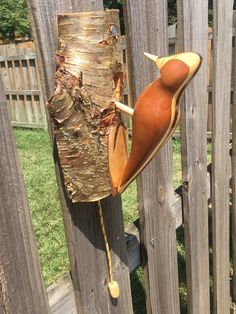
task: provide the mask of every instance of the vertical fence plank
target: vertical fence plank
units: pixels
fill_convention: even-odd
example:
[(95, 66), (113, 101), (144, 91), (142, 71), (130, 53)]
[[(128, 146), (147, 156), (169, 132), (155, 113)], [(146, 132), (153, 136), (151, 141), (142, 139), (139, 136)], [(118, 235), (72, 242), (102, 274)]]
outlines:
[[(25, 90), (30, 90), (32, 89), (31, 85), (31, 79), (29, 71), (29, 60), (27, 59), (22, 61), (22, 68), (24, 80), (24, 86)], [(34, 96), (28, 95), (26, 97), (25, 95), (26, 102), (26, 106), (27, 118), (29, 123), (33, 123), (32, 103), (30, 99)], [(25, 47), (22, 47), (21, 51), (23, 55), (27, 55), (27, 51)]]
[[(235, 37), (234, 39), (233, 56), (232, 60), (233, 60), (232, 70), (233, 78), (233, 92), (232, 115), (232, 233), (231, 237), (232, 249), (233, 273), (232, 286), (232, 296), (233, 302), (235, 302), (236, 304), (236, 57), (235, 59), (236, 53), (236, 46)], [(233, 25), (235, 29), (236, 27), (236, 11), (234, 11), (233, 20)]]
[[(5, 61), (5, 66), (7, 77), (7, 83), (8, 89), (12, 89), (13, 85), (13, 84), (11, 76), (11, 72), (8, 61)], [(13, 99), (12, 95), (9, 95), (10, 104), (11, 108), (12, 116), (13, 119), (16, 119), (15, 106), (15, 101)], [(7, 53), (6, 46), (3, 46), (2, 51), (2, 55), (5, 57), (7, 57)]]
[[(39, 89), (41, 93), (39, 99), (39, 105), (40, 117), (41, 121), (44, 125), (45, 130), (46, 129), (48, 128), (47, 121), (46, 111), (43, 100), (42, 90), (42, 86), (40, 77), (38, 61), (36, 57), (34, 61), (35, 66), (35, 70), (37, 86), (37, 89)], [(32, 45), (31, 51), (34, 51), (35, 53), (35, 45)]]
[(213, 222), (213, 258), (214, 280), (214, 313), (229, 313), (230, 303), (229, 280), (229, 183), (230, 173), (229, 164), (230, 116), (230, 100), (231, 78), (231, 64), (232, 42), (232, 18), (233, 0), (227, 0), (225, 1), (213, 1), (213, 8), (214, 19), (213, 24), (213, 102), (213, 112), (212, 117), (213, 123), (212, 146), (212, 200)]
[[(62, 208), (71, 265), (72, 279), (74, 287), (78, 312), (87, 314), (96, 313), (132, 313), (132, 304), (130, 288), (129, 275), (124, 238), (123, 221), (120, 197), (112, 198), (108, 198), (102, 202), (105, 218), (108, 239), (111, 248), (112, 260), (114, 267), (114, 277), (119, 283), (121, 294), (117, 302), (111, 299), (108, 292), (107, 285), (108, 271), (104, 245), (99, 222), (97, 203), (78, 203), (72, 204), (66, 195), (63, 184), (63, 180), (59, 165), (56, 145), (54, 143), (54, 155), (58, 186)], [(54, 85), (54, 58), (56, 43), (56, 31), (55, 27), (56, 19), (56, 15), (60, 12), (69, 12), (80, 9), (82, 11), (103, 9), (103, 4), (102, 0), (92, 1), (69, 1), (65, 0), (51, 1), (28, 0), (27, 3), (31, 13), (32, 25), (38, 51), (38, 59), (42, 86), (44, 93), (45, 100), (51, 96)], [(54, 142), (52, 124), (50, 128), (53, 144)]]
[[(150, 164), (139, 178), (138, 183), (140, 207), (140, 229), (143, 252), (143, 258), (145, 273), (146, 299), (147, 309), (148, 313), (179, 313), (178, 273), (177, 266), (175, 216), (172, 210), (173, 199), (171, 150), (170, 143), (165, 146), (154, 160)], [(126, 30), (128, 37), (127, 47), (129, 50), (131, 69), (132, 93), (135, 99), (148, 83), (158, 76), (154, 66), (150, 61), (145, 59), (142, 51), (147, 51), (154, 54), (161, 55), (166, 55), (168, 50), (167, 39), (167, 1), (153, 1), (125, 0), (126, 24)]]
[(36, 313), (40, 314), (45, 313), (49, 313), (49, 308), (47, 303), (45, 291), (42, 280), (33, 230), (21, 171), (19, 161), (14, 142), (6, 104), (1, 81), (0, 82), (0, 145), (1, 149), (0, 160), (0, 219), (1, 223), (0, 236), (0, 313), (22, 313), (29, 314)]
[[(19, 82), (17, 74), (17, 70), (15, 65), (15, 61), (13, 60), (11, 60), (12, 77), (10, 78), (14, 81), (13, 82), (14, 89), (18, 91), (20, 89), (19, 86)], [(15, 97), (15, 108), (17, 115), (17, 120), (20, 121), (21, 121), (20, 103), (19, 94), (17, 93)], [(8, 56), (12, 56), (15, 55), (15, 47), (9, 46), (7, 50), (8, 52)]]
[[(33, 60), (29, 60), (29, 71), (31, 79), (31, 88), (34, 90), (38, 90), (38, 82), (36, 74), (36, 68), (35, 59), (31, 59)], [(32, 106), (34, 122), (39, 123), (39, 112), (40, 108), (39, 107), (39, 103), (35, 100), (35, 96), (33, 94), (31, 99), (32, 103)], [(33, 53), (31, 48), (28, 48), (28, 52), (30, 56)]]
[[(34, 89), (34, 84), (31, 70), (31, 66), (30, 61), (27, 57), (26, 61), (27, 79), (28, 79), (29, 89), (32, 90)], [(30, 95), (28, 99), (28, 109), (30, 114), (29, 115), (31, 118), (33, 122), (34, 120), (34, 110), (35, 106), (34, 101), (34, 95)], [(22, 50), (25, 52), (26, 52), (27, 55), (29, 55), (29, 47), (24, 47), (26, 48)]]
[[(23, 64), (22, 60), (19, 60), (19, 68), (20, 78), (21, 86), (21, 90), (26, 90), (26, 83), (24, 74), (23, 69)], [(27, 104), (26, 97), (25, 95), (22, 95), (23, 99), (23, 106), (22, 110), (24, 114), (24, 120), (28, 122), (29, 120), (27, 108)], [(16, 45), (16, 55), (18, 55), (22, 54), (22, 49), (19, 48), (19, 45)]]
[(180, 0), (177, 2), (178, 8), (178, 40), (179, 50), (186, 51), (194, 51), (200, 53), (202, 57), (202, 64), (200, 69), (190, 86), (186, 89), (181, 106), (182, 166), (183, 188), (184, 229), (185, 237), (187, 283), (188, 313), (203, 314), (208, 314), (210, 310), (209, 285), (209, 259), (208, 254), (209, 250), (208, 239), (208, 217), (207, 184), (207, 77), (208, 17), (207, 13), (208, 9), (208, 5), (207, 1), (193, 0)]

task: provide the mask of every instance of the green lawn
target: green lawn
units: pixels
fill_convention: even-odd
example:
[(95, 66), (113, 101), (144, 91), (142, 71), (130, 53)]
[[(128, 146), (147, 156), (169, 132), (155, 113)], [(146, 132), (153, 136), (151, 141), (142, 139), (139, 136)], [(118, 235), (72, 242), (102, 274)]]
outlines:
[[(68, 257), (61, 213), (54, 169), (50, 140), (47, 132), (41, 130), (14, 129), (14, 134), (23, 172), (27, 194), (28, 194), (29, 206), (32, 214), (32, 218), (38, 246), (43, 275), (47, 286), (51, 284), (69, 269)], [(125, 226), (138, 217), (137, 209), (136, 190), (136, 184), (132, 183), (122, 196), (123, 200)]]
[[(28, 198), (33, 221), (44, 279), (47, 286), (53, 283), (69, 269), (69, 264), (62, 219), (52, 157), (52, 153), (48, 133), (42, 130), (14, 129), (14, 133), (23, 171)], [(136, 314), (145, 314), (145, 298), (143, 273), (142, 266), (131, 274), (132, 293), (134, 302), (134, 310)], [(125, 226), (127, 225), (138, 217), (137, 206), (137, 199), (136, 185), (134, 182), (122, 195)], [(177, 229), (177, 238), (178, 258), (180, 274), (180, 292), (183, 306), (182, 313), (185, 312), (186, 289), (185, 286), (185, 255), (183, 241), (183, 228)], [(175, 189), (181, 182), (180, 143), (178, 140), (173, 140), (174, 178), (174, 183)]]
[(36, 236), (42, 270), (45, 282), (48, 287), (51, 284), (69, 269), (69, 265), (61, 212), (53, 163), (52, 153), (48, 133), (42, 130), (36, 130), (14, 129), (14, 133), (23, 171), (26, 189), (28, 195), (29, 205), (32, 215), (33, 224)]

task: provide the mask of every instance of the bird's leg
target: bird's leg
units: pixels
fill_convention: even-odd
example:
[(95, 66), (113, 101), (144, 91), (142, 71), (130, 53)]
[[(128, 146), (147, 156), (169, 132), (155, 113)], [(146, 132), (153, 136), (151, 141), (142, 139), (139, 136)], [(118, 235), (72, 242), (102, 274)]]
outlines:
[(129, 106), (123, 104), (118, 101), (114, 101), (115, 106), (120, 110), (132, 116), (134, 112), (134, 109), (129, 107)]

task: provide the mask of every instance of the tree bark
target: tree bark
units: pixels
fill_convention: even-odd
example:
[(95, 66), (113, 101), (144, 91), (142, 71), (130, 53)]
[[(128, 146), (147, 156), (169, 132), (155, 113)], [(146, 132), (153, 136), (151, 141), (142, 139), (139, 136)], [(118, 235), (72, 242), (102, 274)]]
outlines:
[[(72, 14), (63, 14), (58, 16), (58, 49), (57, 53), (56, 86), (48, 107), (54, 122), (57, 143), (61, 165), (68, 194), (73, 202), (84, 201), (96, 201), (116, 192), (114, 178), (118, 182), (117, 173), (121, 175), (127, 159), (127, 131), (122, 121), (120, 112), (116, 110), (113, 99), (122, 100), (122, 81), (123, 77), (122, 68), (122, 52), (120, 42), (120, 35), (118, 10), (110, 10), (108, 11), (87, 12)], [(118, 145), (119, 155), (114, 156), (115, 152), (112, 146), (116, 147), (117, 137), (119, 140)], [(115, 170), (113, 164), (119, 162), (119, 171)]]

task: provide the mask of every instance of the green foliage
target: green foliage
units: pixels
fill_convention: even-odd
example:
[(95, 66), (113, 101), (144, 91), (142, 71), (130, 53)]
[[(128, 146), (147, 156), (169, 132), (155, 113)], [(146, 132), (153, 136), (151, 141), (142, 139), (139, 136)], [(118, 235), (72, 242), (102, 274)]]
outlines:
[(27, 16), (27, 9), (24, 0), (1, 0), (0, 9), (0, 32), (2, 36), (9, 38), (14, 38), (16, 34), (17, 35), (22, 35), (29, 34), (31, 33), (29, 23)]
[(107, 8), (114, 8), (121, 9), (122, 7), (122, 2), (124, 1), (120, 0), (104, 0), (104, 7)]
[(171, 25), (176, 23), (177, 21), (177, 13), (176, 0), (168, 0), (168, 25)]

